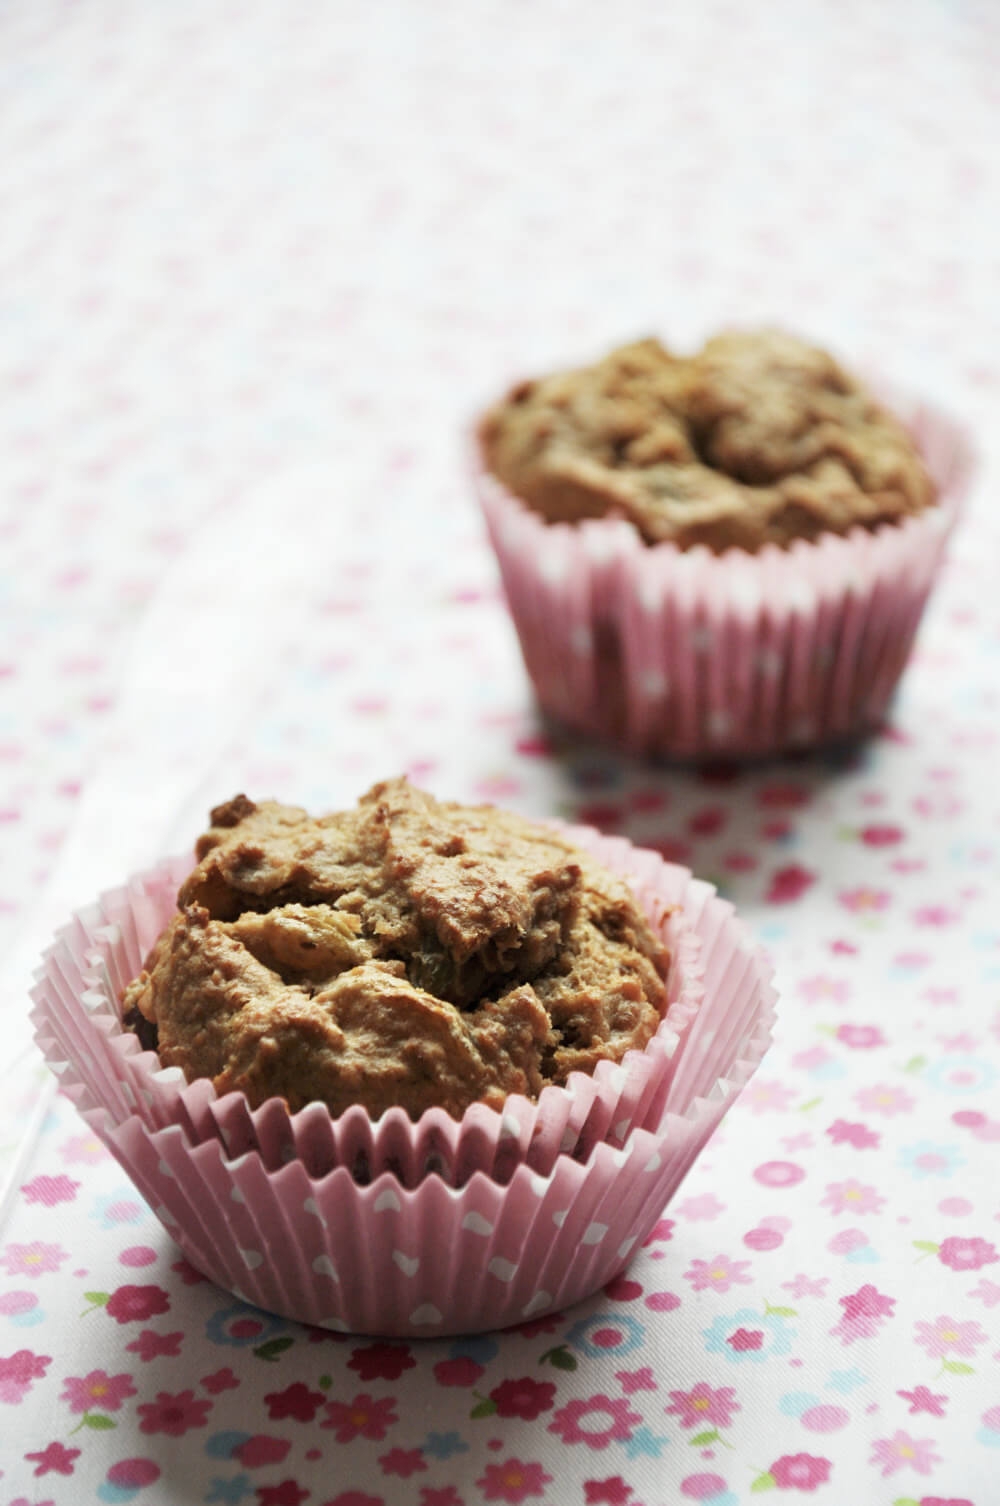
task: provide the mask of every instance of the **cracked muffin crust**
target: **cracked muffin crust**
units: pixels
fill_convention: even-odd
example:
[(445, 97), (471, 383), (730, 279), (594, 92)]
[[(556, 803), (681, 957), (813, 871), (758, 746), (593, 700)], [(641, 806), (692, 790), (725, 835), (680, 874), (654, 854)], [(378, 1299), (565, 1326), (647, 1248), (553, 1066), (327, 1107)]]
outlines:
[(671, 542), (684, 550), (701, 544), (717, 554), (734, 547), (747, 551), (895, 522), (924, 510), (936, 500), (935, 486), (905, 428), (825, 352), (779, 331), (727, 331), (712, 339), (693, 357), (676, 357), (653, 338), (625, 346), (590, 367), (520, 383), (480, 422), (479, 437), (485, 465), (513, 494), (553, 523), (613, 515), (630, 520), (647, 543)]
[(458, 1118), (474, 1101), (498, 1108), (510, 1092), (536, 1098), (544, 1086), (646, 1046), (665, 1014), (667, 953), (624, 882), (558, 833), (501, 810), (439, 802), (402, 779), (375, 785), (353, 810), (314, 819), (298, 808), (238, 797), (211, 812), (211, 827), (196, 844), (197, 865), (179, 890), (179, 912), (156, 941), (141, 975), (123, 991), (124, 1021), (164, 1064), (213, 1081), (218, 1093), (243, 1090), (254, 1108), (273, 1095), (283, 1097), (292, 1112), (313, 1101), (324, 1101), (334, 1116), (359, 1103), (375, 1117), (397, 1104), (414, 1118), (436, 1105)]

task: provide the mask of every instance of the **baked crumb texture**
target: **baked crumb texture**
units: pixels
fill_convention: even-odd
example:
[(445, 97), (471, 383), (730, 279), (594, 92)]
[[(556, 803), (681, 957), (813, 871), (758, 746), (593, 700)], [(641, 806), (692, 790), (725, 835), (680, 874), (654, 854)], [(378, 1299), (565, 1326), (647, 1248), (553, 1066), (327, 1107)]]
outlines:
[(896, 522), (933, 504), (936, 489), (905, 428), (825, 352), (779, 331), (729, 331), (713, 338), (692, 358), (674, 356), (653, 338), (623, 347), (591, 367), (518, 384), (481, 422), (480, 439), (486, 467), (516, 496), (554, 523), (615, 515), (630, 520), (648, 544), (668, 541), (684, 549), (702, 545), (717, 554), (734, 547), (747, 551)]
[(441, 803), (400, 779), (376, 785), (353, 810), (313, 819), (299, 808), (238, 797), (211, 812), (211, 827), (196, 844), (197, 866), (180, 888), (178, 913), (158, 939), (141, 974), (123, 994), (124, 1019), (167, 1066), (179, 1066), (189, 1079), (209, 1076), (220, 1094), (240, 1089), (255, 1107), (276, 1094), (294, 1111), (319, 1099), (336, 1115), (357, 1103), (376, 1116), (397, 1104), (415, 1118), (434, 1105), (457, 1117), (476, 1101), (498, 1108), (513, 1091), (536, 1098), (544, 1086), (646, 1045), (664, 1014), (667, 953), (623, 882), (557, 833), (493, 808)]

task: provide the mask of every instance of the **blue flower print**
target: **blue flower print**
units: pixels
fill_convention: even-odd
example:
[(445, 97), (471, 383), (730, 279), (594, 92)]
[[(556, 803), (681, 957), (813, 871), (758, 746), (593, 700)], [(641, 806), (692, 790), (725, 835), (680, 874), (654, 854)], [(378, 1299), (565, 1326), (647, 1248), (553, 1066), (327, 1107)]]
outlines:
[(581, 1320), (572, 1325), (566, 1336), (566, 1342), (589, 1358), (599, 1358), (610, 1355), (621, 1356), (630, 1352), (641, 1346), (645, 1335), (645, 1328), (636, 1319), (628, 1315), (615, 1313), (612, 1317), (603, 1312)]
[(739, 1364), (747, 1363), (760, 1364), (774, 1356), (788, 1354), (797, 1331), (782, 1315), (772, 1312), (761, 1313), (753, 1309), (741, 1309), (734, 1313), (717, 1317), (709, 1327), (703, 1330), (707, 1352), (724, 1355), (730, 1363)]

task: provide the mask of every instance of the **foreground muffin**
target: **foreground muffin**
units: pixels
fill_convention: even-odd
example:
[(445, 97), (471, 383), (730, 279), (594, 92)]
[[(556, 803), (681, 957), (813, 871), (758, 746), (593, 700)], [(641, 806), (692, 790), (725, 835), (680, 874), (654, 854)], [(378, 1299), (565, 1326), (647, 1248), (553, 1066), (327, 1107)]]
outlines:
[(481, 498), (526, 662), (542, 707), (568, 723), (636, 752), (685, 756), (753, 756), (855, 735), (880, 721), (903, 668), (970, 469), (964, 436), (939, 416), (921, 407), (906, 426), (828, 354), (784, 333), (733, 331), (715, 337), (694, 357), (675, 356), (653, 339), (626, 346), (591, 367), (519, 383), (477, 425)]
[(142, 972), (123, 994), (124, 1020), (167, 1067), (179, 1067), (187, 1079), (210, 1078), (218, 1093), (242, 1091), (253, 1108), (277, 1095), (292, 1112), (318, 1100), (335, 1116), (358, 1104), (375, 1118), (395, 1105), (415, 1119), (435, 1106), (458, 1118), (475, 1101), (498, 1108), (512, 1092), (536, 1099), (545, 1086), (647, 1046), (665, 1016), (668, 952), (625, 883), (562, 834), (493, 808), (442, 803), (399, 779), (377, 785), (350, 811), (314, 819), (295, 807), (237, 797), (211, 812), (211, 828), (197, 843), (198, 865), (179, 888), (179, 912), (157, 940)]
[[(566, 1086), (546, 1085), (536, 1103), (512, 1093), (499, 1111), (474, 1102), (459, 1119), (434, 1107), (415, 1122), (399, 1107), (373, 1119), (357, 1104), (335, 1119), (319, 1101), (291, 1115), (278, 1097), (249, 1112), (242, 1092), (218, 1095), (207, 1077), (186, 1084), (181, 1069), (165, 1067), (122, 1025), (119, 1000), (161, 931), (173, 923), (178, 887), (190, 874), (190, 858), (168, 860), (103, 895), (71, 919), (47, 953), (34, 991), (36, 1040), (70, 1099), (118, 1161), (190, 1262), (222, 1287), (267, 1310), (330, 1329), (418, 1337), (500, 1328), (564, 1308), (598, 1291), (626, 1266), (767, 1049), (774, 1020), (774, 995), (766, 962), (730, 906), (707, 885), (654, 853), (581, 827), (562, 831), (572, 845), (626, 882), (653, 934), (670, 944), (667, 1016), (644, 1051), (628, 1051), (620, 1064), (601, 1058), (590, 1076), (571, 1071)], [(232, 1128), (249, 1114), (254, 1138), (245, 1142)], [(214, 830), (220, 854), (235, 827)], [(357, 1175), (355, 1149), (366, 1143), (364, 1175)], [(269, 899), (248, 883), (263, 916)]]

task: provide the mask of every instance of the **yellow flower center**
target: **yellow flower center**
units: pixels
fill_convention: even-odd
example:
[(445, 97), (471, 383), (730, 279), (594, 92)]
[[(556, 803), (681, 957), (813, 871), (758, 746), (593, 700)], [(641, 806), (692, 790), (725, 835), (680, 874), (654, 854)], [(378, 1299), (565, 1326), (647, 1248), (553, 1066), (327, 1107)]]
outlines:
[(907, 1445), (900, 1445), (898, 1450), (901, 1457), (906, 1458), (911, 1458), (915, 1456), (915, 1452), (913, 1448)]
[(350, 1416), (351, 1423), (356, 1427), (363, 1427), (369, 1420), (367, 1413), (356, 1409)]
[(942, 1332), (941, 1337), (944, 1340), (948, 1341), (950, 1343), (955, 1341), (959, 1336), (956, 1330), (949, 1329)]
[(715, 1268), (710, 1271), (710, 1276), (715, 1280), (725, 1279), (727, 1275), (727, 1271), (723, 1268)]
[(105, 1395), (107, 1392), (108, 1388), (106, 1384), (95, 1384), (91, 1390), (92, 1397), (99, 1397)]
[(525, 1479), (523, 1473), (520, 1469), (513, 1469), (506, 1471), (503, 1477), (503, 1483), (507, 1486), (515, 1488), (522, 1487), (525, 1483)]
[(845, 1198), (849, 1200), (856, 1200), (860, 1197), (860, 1193), (859, 1189), (853, 1188), (847, 1188), (844, 1194)]
[(24, 1255), (24, 1263), (27, 1265), (33, 1265), (38, 1264), (41, 1260), (41, 1253), (34, 1251)]
[(692, 1405), (694, 1410), (707, 1410), (709, 1405), (708, 1399), (704, 1397), (698, 1397), (693, 1400)]

